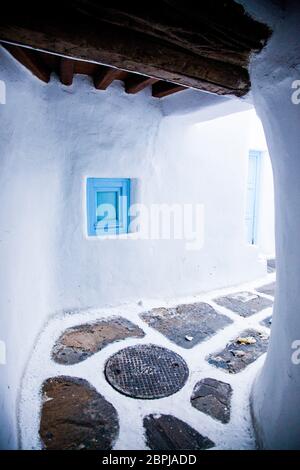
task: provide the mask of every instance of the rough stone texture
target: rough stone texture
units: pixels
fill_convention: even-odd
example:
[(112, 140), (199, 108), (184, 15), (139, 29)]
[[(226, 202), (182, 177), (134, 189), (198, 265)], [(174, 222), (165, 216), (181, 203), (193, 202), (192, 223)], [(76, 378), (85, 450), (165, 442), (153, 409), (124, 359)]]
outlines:
[(194, 429), (182, 421), (170, 415), (153, 415), (153, 414), (145, 417), (143, 422), (146, 433), (146, 443), (149, 448), (153, 450), (204, 450), (213, 447), (215, 444), (208, 438), (203, 436)]
[(52, 357), (54, 361), (63, 364), (74, 364), (83, 361), (109, 344), (130, 337), (141, 337), (145, 336), (144, 332), (136, 325), (125, 319), (120, 317), (106, 319), (93, 323), (81, 325), (67, 329), (61, 336), (56, 343), (52, 352)]
[(230, 405), (232, 392), (232, 388), (230, 384), (210, 378), (204, 378), (195, 385), (191, 399), (192, 406), (201, 411), (224, 423), (228, 423), (230, 419)]
[(260, 324), (269, 328), (271, 328), (272, 322), (272, 316), (268, 316), (268, 317), (261, 321)]
[(189, 374), (188, 368), (184, 360), (176, 353), (165, 348), (150, 344), (128, 347), (119, 351), (109, 358), (105, 367), (105, 372), (106, 378), (111, 385), (121, 393), (135, 398), (148, 399), (154, 399), (168, 396), (177, 392), (185, 384)]
[(276, 260), (274, 259), (268, 259), (267, 262), (267, 269), (268, 273), (271, 273), (276, 271)]
[[(252, 363), (266, 351), (268, 346), (268, 337), (263, 333), (253, 330), (247, 330), (241, 333), (239, 337), (227, 344), (226, 348), (220, 352), (215, 354), (211, 354), (207, 359), (209, 363), (230, 373), (237, 373), (243, 370), (248, 365)], [(238, 340), (242, 338), (252, 338), (256, 341), (252, 344), (240, 344)]]
[(56, 450), (79, 450), (83, 449), (110, 450), (113, 446), (119, 432), (118, 417), (115, 408), (107, 401), (86, 381), (82, 379), (62, 376), (51, 378), (45, 381), (42, 388), (43, 400), (40, 425), (40, 435), (45, 449)]
[(257, 291), (261, 293), (265, 293), (263, 294), (269, 295), (274, 297), (275, 295), (275, 287), (276, 283), (274, 282), (267, 284), (258, 288), (256, 288), (256, 292)]
[(186, 304), (180, 305), (174, 308), (156, 308), (142, 314), (141, 317), (148, 325), (157, 330), (169, 339), (178, 345), (184, 348), (189, 349), (213, 335), (220, 329), (232, 323), (229, 318), (216, 312), (208, 303), (202, 303)]
[(247, 317), (273, 305), (273, 301), (250, 292), (240, 292), (236, 293), (214, 299), (215, 302), (219, 305), (227, 308), (239, 314), (240, 316)]

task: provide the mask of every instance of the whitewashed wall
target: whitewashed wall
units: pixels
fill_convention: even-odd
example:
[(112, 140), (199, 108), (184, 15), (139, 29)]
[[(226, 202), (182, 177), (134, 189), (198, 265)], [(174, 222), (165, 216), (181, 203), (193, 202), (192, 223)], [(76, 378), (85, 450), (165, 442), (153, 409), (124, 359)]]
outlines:
[[(257, 0), (241, 0), (248, 12), (268, 24), (274, 32), (266, 48), (257, 57), (253, 56), (250, 66), (250, 72), (254, 104), (263, 124), (274, 171), (275, 204), (276, 218), (275, 230), (276, 242), (276, 292), (270, 341), (267, 355), (263, 368), (254, 385), (252, 397), (252, 412), (260, 447), (267, 449), (300, 449), (300, 366), (299, 362), (300, 312), (299, 286), (300, 282), (299, 245), (300, 213), (300, 162), (299, 158), (300, 138), (299, 128), (300, 116), (300, 105), (293, 95), (296, 91), (299, 97), (300, 60), (299, 28), (300, 20), (300, 5), (298, 0), (288, 0), (283, 3)], [(281, 3), (282, 9), (277, 8)]]
[[(243, 190), (245, 183), (247, 159), (247, 112), (193, 125), (190, 118), (164, 116), (163, 103), (151, 97), (148, 90), (135, 96), (125, 94), (121, 83), (115, 83), (105, 92), (96, 91), (88, 78), (76, 77), (72, 87), (63, 87), (54, 76), (48, 85), (42, 84), (17, 63), (4, 51), (0, 49), (0, 79), (5, 80), (7, 91), (6, 104), (0, 106), (1, 119), (0, 138), (0, 177), (1, 189), (0, 222), (1, 226), (0, 267), (1, 296), (0, 301), (0, 339), (6, 342), (7, 366), (0, 365), (1, 404), (0, 409), (0, 443), (3, 448), (17, 448), (16, 405), (21, 376), (38, 333), (51, 315), (64, 311), (117, 304), (152, 297), (170, 297), (199, 292), (256, 278), (266, 272), (265, 262), (259, 259), (257, 248), (246, 245), (243, 228), (244, 208)], [(85, 232), (84, 178), (88, 176), (101, 177), (129, 177), (134, 179), (134, 195), (136, 202), (145, 204), (183, 202), (204, 203), (204, 245), (200, 251), (186, 251), (184, 240), (143, 241), (87, 239)]]
[(260, 177), (258, 195), (258, 212), (257, 235), (257, 243), (260, 253), (261, 253), (271, 258), (275, 256), (275, 231), (274, 196), (273, 173), (269, 154), (262, 125), (260, 120), (256, 114), (255, 110), (251, 110), (246, 113), (249, 115), (249, 125), (248, 142), (249, 150), (257, 150), (262, 152), (260, 170)]

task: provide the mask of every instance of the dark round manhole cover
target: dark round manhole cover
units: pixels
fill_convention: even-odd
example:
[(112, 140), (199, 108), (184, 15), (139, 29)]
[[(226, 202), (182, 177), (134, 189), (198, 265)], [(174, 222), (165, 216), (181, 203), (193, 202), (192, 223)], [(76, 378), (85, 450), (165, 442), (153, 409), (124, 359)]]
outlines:
[(117, 390), (121, 393), (135, 398), (146, 399), (154, 399), (168, 396), (176, 392), (183, 387), (188, 377), (189, 372), (185, 361), (177, 354), (167, 349), (150, 344), (128, 347), (119, 351), (108, 359), (105, 368), (105, 373), (107, 381)]

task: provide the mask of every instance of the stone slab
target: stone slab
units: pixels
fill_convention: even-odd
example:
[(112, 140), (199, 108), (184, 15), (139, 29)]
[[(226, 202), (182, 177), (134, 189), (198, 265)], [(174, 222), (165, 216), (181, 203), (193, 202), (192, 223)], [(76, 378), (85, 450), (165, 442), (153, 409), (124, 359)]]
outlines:
[(179, 305), (173, 308), (156, 308), (141, 314), (141, 318), (151, 327), (155, 329), (167, 337), (171, 341), (184, 348), (189, 349), (200, 343), (213, 335), (221, 329), (232, 323), (231, 319), (217, 312), (213, 307), (206, 303), (202, 303), (187, 304)]
[(230, 384), (211, 378), (205, 378), (198, 382), (195, 386), (192, 394), (191, 401), (192, 406), (199, 410), (224, 423), (228, 423), (230, 419), (230, 411), (232, 388)]
[(210, 439), (200, 434), (194, 429), (184, 422), (170, 415), (149, 415), (144, 418), (143, 424), (145, 429), (146, 443), (149, 448), (153, 450), (203, 450), (211, 448), (215, 445)]
[(131, 337), (139, 338), (145, 336), (145, 333), (136, 325), (121, 317), (100, 320), (94, 323), (83, 324), (68, 329), (63, 333), (55, 344), (52, 353), (52, 357), (55, 362), (68, 365), (81, 362), (102, 349), (109, 344)]
[(54, 450), (82, 450), (86, 449), (103, 450), (110, 450), (113, 446), (118, 435), (119, 430), (118, 417), (115, 408), (102, 396), (85, 380), (72, 377), (61, 376), (47, 379), (42, 386), (42, 395), (43, 401), (41, 413), (40, 428), (39, 433), (45, 449)]
[(267, 262), (267, 269), (268, 273), (272, 273), (276, 271), (276, 260), (274, 259), (268, 259)]
[(260, 311), (273, 305), (273, 300), (262, 297), (257, 294), (250, 292), (238, 292), (230, 295), (219, 297), (214, 300), (217, 304), (226, 308), (240, 315), (240, 316), (247, 317), (259, 312)]
[[(244, 331), (235, 339), (228, 343), (225, 349), (217, 353), (209, 355), (207, 359), (209, 363), (230, 373), (238, 373), (261, 356), (261, 355), (267, 351), (268, 343), (268, 337), (263, 333), (250, 329), (245, 331)], [(241, 344), (241, 339), (252, 339), (254, 343), (248, 344)]]
[(272, 322), (272, 316), (268, 316), (268, 317), (261, 321), (260, 324), (266, 327), (271, 328)]
[(276, 283), (274, 282), (267, 284), (260, 287), (256, 288), (256, 292), (257, 291), (261, 293), (265, 293), (263, 294), (269, 295), (274, 297), (275, 295), (275, 289)]

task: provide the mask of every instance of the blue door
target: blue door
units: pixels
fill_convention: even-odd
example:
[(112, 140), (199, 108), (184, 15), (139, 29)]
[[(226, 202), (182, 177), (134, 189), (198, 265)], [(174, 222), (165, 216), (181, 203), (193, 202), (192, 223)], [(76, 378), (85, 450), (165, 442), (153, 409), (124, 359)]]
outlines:
[(260, 172), (261, 152), (252, 150), (249, 152), (248, 169), (247, 191), (246, 208), (246, 213), (245, 217), (247, 232), (247, 240), (249, 244), (257, 244), (257, 225), (258, 207), (259, 185)]

